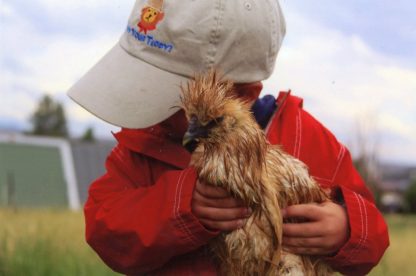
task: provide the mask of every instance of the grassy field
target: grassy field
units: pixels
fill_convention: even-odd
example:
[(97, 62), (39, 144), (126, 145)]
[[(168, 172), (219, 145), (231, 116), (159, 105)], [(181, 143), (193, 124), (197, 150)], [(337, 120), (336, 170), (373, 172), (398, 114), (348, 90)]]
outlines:
[[(99, 275), (117, 275), (105, 266), (92, 250), (85, 244), (83, 236), (84, 224), (82, 214), (67, 211), (51, 210), (36, 211), (24, 210), (13, 211), (0, 209), (0, 275), (15, 276), (47, 275), (60, 276), (86, 275), (90, 276)], [(413, 266), (413, 261), (416, 256), (416, 237), (414, 236), (416, 228), (416, 216), (389, 216), (387, 219), (390, 227), (391, 245), (380, 264), (371, 272), (371, 276), (386, 275), (416, 275), (416, 270)]]
[(382, 260), (378, 266), (372, 270), (369, 275), (373, 276), (390, 275), (416, 275), (416, 268), (414, 264), (416, 256), (416, 216), (400, 216), (387, 216), (387, 221), (389, 226), (390, 240), (390, 246), (387, 250)]
[(51, 210), (36, 211), (22, 210), (14, 211), (0, 209), (0, 276), (11, 276), (67, 276), (83, 275), (87, 276), (102, 275), (119, 275), (107, 268), (92, 250), (88, 246), (84, 240), (84, 223), (82, 213), (76, 213), (67, 211)]

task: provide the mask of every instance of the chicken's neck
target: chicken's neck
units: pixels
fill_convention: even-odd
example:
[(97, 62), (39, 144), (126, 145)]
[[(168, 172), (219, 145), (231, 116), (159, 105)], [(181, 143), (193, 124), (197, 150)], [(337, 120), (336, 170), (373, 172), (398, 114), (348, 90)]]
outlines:
[(214, 142), (205, 143), (201, 145), (193, 155), (193, 162), (199, 174), (200, 179), (208, 183), (226, 188), (237, 196), (249, 203), (254, 203), (258, 202), (260, 198), (258, 186), (260, 185), (262, 172), (265, 165), (266, 155), (267, 149), (269, 145), (262, 130), (253, 125), (245, 125), (238, 128)]

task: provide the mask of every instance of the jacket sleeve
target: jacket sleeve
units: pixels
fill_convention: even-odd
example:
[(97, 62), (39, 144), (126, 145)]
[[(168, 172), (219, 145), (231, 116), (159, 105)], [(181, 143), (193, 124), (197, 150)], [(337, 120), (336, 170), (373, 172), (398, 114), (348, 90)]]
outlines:
[(367, 188), (353, 165), (349, 152), (345, 149), (345, 153), (339, 164), (339, 169), (335, 177), (334, 181), (341, 190), (348, 214), (350, 227), (350, 238), (340, 251), (333, 257), (327, 259), (328, 263), (337, 270), (342, 273), (348, 275), (365, 275), (379, 262), (389, 244), (389, 237), (386, 224), (381, 214), (375, 205), (373, 197)]
[(330, 188), (334, 191), (341, 191), (348, 215), (350, 230), (350, 237), (346, 244), (339, 250), (335, 256), (326, 259), (329, 264), (336, 270), (347, 275), (363, 275), (368, 273), (373, 267), (377, 265), (389, 244), (388, 230), (386, 224), (382, 215), (375, 205), (372, 193), (368, 189), (353, 164), (351, 156), (347, 148), (337, 141), (334, 135), (307, 112), (303, 110), (299, 113), (301, 125), (298, 126), (299, 139), (298, 146), (303, 140), (303, 148), (308, 150), (304, 151), (305, 156), (301, 156), (303, 151), (299, 150), (300, 156), (310, 168), (310, 171), (322, 186)]
[(181, 255), (194, 250), (204, 244), (216, 234), (205, 229), (191, 212), (191, 200), (193, 189), (196, 179), (196, 173), (192, 167), (181, 170), (162, 170), (154, 177), (155, 172), (152, 168), (158, 165), (152, 164), (155, 160), (132, 152), (119, 144), (109, 156), (106, 163), (107, 173), (92, 183), (84, 210), (86, 223), (86, 238), (91, 247), (95, 250), (105, 263), (114, 270), (126, 274), (133, 274), (149, 272), (162, 266), (175, 256)]

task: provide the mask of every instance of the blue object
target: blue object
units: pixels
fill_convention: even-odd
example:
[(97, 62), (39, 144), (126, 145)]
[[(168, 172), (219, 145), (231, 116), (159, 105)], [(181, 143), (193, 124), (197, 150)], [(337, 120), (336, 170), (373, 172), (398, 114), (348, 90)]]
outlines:
[(267, 125), (270, 119), (277, 107), (276, 103), (276, 99), (271, 95), (266, 95), (261, 98), (257, 99), (251, 108), (251, 110), (256, 120), (263, 130)]

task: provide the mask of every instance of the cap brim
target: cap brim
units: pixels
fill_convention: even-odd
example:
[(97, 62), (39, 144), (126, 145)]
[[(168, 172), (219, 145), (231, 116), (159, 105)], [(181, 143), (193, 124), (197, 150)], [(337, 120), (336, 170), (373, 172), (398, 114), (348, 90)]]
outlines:
[(158, 123), (169, 117), (178, 110), (180, 90), (180, 85), (188, 80), (186, 77), (174, 74), (160, 69), (132, 56), (128, 53), (117, 43), (101, 60), (68, 91), (68, 94), (73, 100), (98, 117), (114, 125), (129, 128), (144, 128)]

